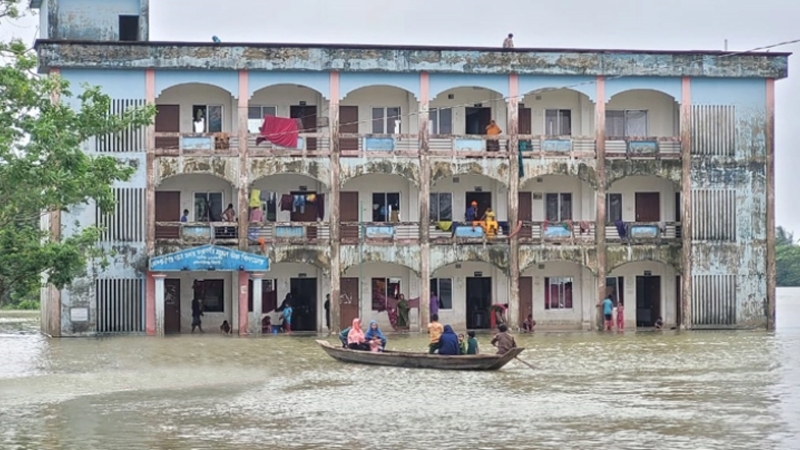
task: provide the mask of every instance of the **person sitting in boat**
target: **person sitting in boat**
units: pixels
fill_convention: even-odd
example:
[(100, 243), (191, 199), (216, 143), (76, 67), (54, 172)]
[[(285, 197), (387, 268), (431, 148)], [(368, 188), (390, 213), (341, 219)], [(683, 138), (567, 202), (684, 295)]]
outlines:
[(369, 351), (370, 347), (366, 340), (365, 335), (361, 328), (361, 318), (355, 318), (352, 323), (352, 327), (348, 333), (347, 344), (348, 349), (357, 350)]
[(344, 329), (339, 333), (339, 338), (344, 348), (347, 348), (348, 344), (348, 334), (352, 327), (348, 327)]
[(459, 344), (460, 350), (460, 354), (464, 355), (467, 354), (468, 347), (467, 346), (467, 342), (463, 333), (459, 334), (458, 335)]
[(438, 353), (441, 355), (461, 355), (461, 350), (458, 337), (450, 325), (445, 325), (444, 330), (439, 339), (439, 344)]
[(508, 331), (508, 327), (504, 324), (500, 324), (498, 328), (499, 333), (495, 335), (491, 342), (492, 345), (496, 346), (498, 350), (496, 354), (501, 355), (506, 353), (517, 346), (514, 338)]
[(471, 355), (475, 355), (479, 354), (479, 345), (477, 340), (475, 331), (468, 331), (467, 350), (466, 354)]
[(370, 340), (367, 341), (368, 344), (371, 352), (375, 352), (375, 353), (384, 351), (381, 345), (381, 341), (379, 338), (375, 337)]
[(368, 329), (365, 334), (365, 340), (372, 342), (373, 340), (377, 340), (379, 344), (380, 351), (384, 351), (387, 341), (387, 339), (379, 328), (377, 321), (374, 320), (370, 321)]

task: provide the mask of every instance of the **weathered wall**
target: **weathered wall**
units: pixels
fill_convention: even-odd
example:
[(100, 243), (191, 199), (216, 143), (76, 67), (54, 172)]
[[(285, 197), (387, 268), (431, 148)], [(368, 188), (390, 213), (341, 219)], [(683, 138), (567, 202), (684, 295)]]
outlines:
[(373, 222), (373, 193), (398, 193), (400, 197), (400, 222), (419, 222), (419, 198), (418, 191), (412, 180), (398, 176), (370, 174), (350, 179), (341, 188), (342, 192), (358, 192), (361, 211), (361, 217), (364, 222)]
[(140, 15), (141, 7), (140, 0), (104, 0), (100, 2), (81, 0), (58, 0), (53, 3), (57, 6), (57, 21), (56, 28), (50, 31), (52, 39), (79, 40), (100, 40), (115, 41), (119, 40), (119, 15)]

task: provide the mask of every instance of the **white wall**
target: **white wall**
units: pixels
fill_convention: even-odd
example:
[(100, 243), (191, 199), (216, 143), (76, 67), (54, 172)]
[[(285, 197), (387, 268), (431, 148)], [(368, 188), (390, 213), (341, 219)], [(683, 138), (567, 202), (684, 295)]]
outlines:
[[(479, 103), (484, 107), (492, 107), (492, 117), (503, 131), (505, 135), (508, 131), (507, 108), (506, 101), (501, 94), (495, 92), (487, 89), (468, 87), (463, 87), (445, 91), (437, 95), (437, 97), (431, 100), (429, 104), (429, 108), (441, 108), (452, 107), (453, 134), (457, 135), (461, 135), (465, 134), (465, 123), (466, 107)], [(448, 97), (451, 93), (454, 98), (450, 99)]]
[(527, 107), (531, 109), (533, 135), (545, 135), (549, 134), (545, 129), (545, 109), (571, 109), (572, 129), (572, 136), (576, 137), (587, 136), (593, 137), (595, 133), (594, 124), (595, 105), (586, 95), (579, 92), (566, 89), (544, 91), (540, 93), (534, 93), (524, 96), (521, 102)]
[(453, 308), (449, 310), (440, 309), (439, 313), (440, 323), (449, 324), (458, 332), (467, 329), (466, 279), (474, 276), (474, 272), (482, 272), (482, 276), (492, 278), (492, 293), (491, 304), (508, 303), (509, 280), (500, 270), (489, 264), (480, 262), (462, 262), (460, 268), (456, 268), (455, 264), (444, 267), (434, 272), (430, 277), (435, 278), (451, 278), (453, 282)]
[(675, 221), (675, 188), (672, 182), (661, 178), (650, 176), (631, 176), (620, 180), (614, 183), (607, 189), (607, 193), (622, 193), (623, 215), (622, 220), (628, 222), (635, 221), (635, 196), (636, 192), (659, 192), (660, 196), (660, 213), (661, 221), (670, 222)]
[(466, 210), (466, 192), (475, 192), (475, 187), (481, 187), (483, 193), (490, 192), (492, 195), (492, 208), (495, 213), (498, 221), (507, 221), (508, 213), (508, 198), (507, 189), (499, 182), (490, 178), (478, 175), (460, 175), (456, 177), (459, 181), (455, 183), (452, 178), (448, 178), (437, 181), (430, 189), (431, 193), (453, 193), (453, 220), (463, 222)]
[[(532, 314), (537, 322), (537, 326), (576, 327), (591, 321), (592, 311), (596, 304), (596, 277), (585, 267), (567, 262), (545, 262), (543, 270), (536, 265), (527, 269), (521, 273), (521, 277), (533, 277), (533, 285), (532, 300), (520, 298), (520, 303), (527, 301), (532, 301)], [(545, 296), (546, 286), (545, 281), (547, 277), (551, 278), (558, 277), (572, 277), (572, 295), (573, 307), (569, 309), (545, 309)]]
[(572, 193), (572, 216), (575, 221), (585, 220), (594, 221), (596, 217), (595, 203), (596, 199), (596, 193), (592, 187), (578, 178), (562, 175), (550, 175), (528, 181), (520, 188), (520, 192), (529, 192), (542, 194), (540, 199), (534, 199), (532, 194), (532, 215), (533, 221), (544, 221), (546, 217), (546, 211), (545, 194), (552, 193)]
[(157, 191), (181, 191), (181, 203), (180, 212), (182, 216), (184, 208), (189, 210), (189, 222), (193, 222), (197, 219), (194, 215), (194, 194), (197, 192), (209, 193), (216, 192), (222, 192), (223, 196), (223, 204), (222, 209), (224, 210), (229, 203), (233, 203), (237, 216), (239, 215), (236, 189), (227, 181), (210, 175), (198, 174), (188, 174), (184, 175), (180, 175), (166, 179), (157, 187)]
[(679, 136), (678, 106), (675, 100), (663, 93), (647, 90), (634, 90), (620, 93), (611, 98), (606, 105), (606, 110), (647, 110), (647, 136), (668, 137)]
[(224, 90), (214, 86), (198, 84), (190, 84), (171, 87), (163, 91), (156, 100), (156, 104), (171, 104), (180, 105), (180, 131), (185, 134), (194, 132), (193, 126), (192, 107), (196, 105), (223, 105), (223, 132), (233, 133), (237, 130), (238, 102), (231, 94)]
[(626, 264), (615, 269), (607, 275), (610, 277), (624, 276), (625, 322), (626, 328), (634, 328), (636, 324), (636, 276), (643, 276), (645, 271), (650, 271), (652, 276), (661, 276), (661, 315), (667, 327), (675, 326), (677, 319), (677, 315), (675, 291), (675, 281), (678, 274), (672, 267), (660, 263), (646, 261)]
[[(372, 133), (372, 107), (401, 107), (401, 134), (416, 134), (418, 130), (418, 115), (419, 104), (414, 94), (395, 87), (381, 86), (369, 86), (350, 92), (341, 100), (340, 105), (345, 106), (359, 106), (359, 133), (366, 134)], [(391, 128), (387, 131), (393, 132)], [(386, 132), (383, 134), (392, 134)]]
[[(293, 174), (281, 174), (266, 177), (259, 179), (252, 183), (252, 189), (259, 189), (263, 192), (276, 192), (279, 200), (281, 195), (295, 191), (299, 191), (299, 186), (305, 186), (308, 192), (313, 192), (325, 194), (325, 199), (324, 220), (327, 220), (330, 208), (330, 197), (324, 185), (320, 182), (312, 178)], [(291, 211), (281, 211), (279, 203), (277, 206), (277, 222), (285, 223), (290, 222)], [(249, 198), (250, 192), (247, 193)]]
[[(347, 278), (357, 278), (361, 275), (361, 290), (359, 299), (362, 322), (366, 324), (371, 320), (377, 320), (381, 328), (385, 330), (392, 330), (386, 311), (380, 312), (372, 311), (372, 291), (371, 282), (372, 278), (401, 278), (401, 293), (408, 299), (418, 298), (420, 294), (419, 278), (410, 269), (394, 264), (370, 262), (360, 267), (358, 265), (348, 268), (343, 276)], [(418, 323), (418, 309), (411, 309), (409, 315), (411, 329), (415, 330)]]
[(400, 222), (419, 222), (419, 193), (413, 182), (398, 176), (378, 174), (368, 174), (347, 181), (341, 189), (342, 192), (349, 191), (359, 191), (359, 198), (362, 208), (363, 219), (366, 223), (372, 220), (372, 193), (400, 193)]

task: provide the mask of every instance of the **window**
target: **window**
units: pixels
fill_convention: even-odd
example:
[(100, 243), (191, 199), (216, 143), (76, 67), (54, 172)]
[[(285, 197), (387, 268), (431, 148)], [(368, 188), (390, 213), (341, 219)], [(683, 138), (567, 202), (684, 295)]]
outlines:
[(194, 217), (196, 222), (220, 222), (223, 209), (223, 194), (218, 192), (216, 193), (194, 193)]
[(119, 41), (139, 41), (139, 16), (135, 15), (119, 15)]
[(385, 302), (387, 298), (398, 298), (401, 292), (401, 278), (374, 278), (371, 280), (372, 294), (372, 311), (385, 310)]
[(572, 198), (571, 193), (547, 193), (545, 196), (545, 217), (548, 222), (561, 222), (569, 220), (572, 220)]
[(545, 109), (545, 135), (550, 136), (571, 136), (571, 110), (563, 109)]
[(401, 108), (397, 107), (372, 107), (372, 134), (401, 134)]
[(440, 109), (434, 108), (429, 109), (430, 127), (429, 133), (432, 135), (452, 135), (452, 108), (444, 108)]
[(452, 221), (452, 193), (431, 193), (429, 202), (430, 210), (430, 218), (431, 222), (448, 221)]
[(608, 110), (606, 113), (606, 135), (608, 138), (623, 137), (647, 137), (647, 110)]
[(254, 134), (258, 134), (263, 123), (264, 117), (268, 115), (273, 116), (277, 116), (277, 110), (276, 106), (248, 106), (248, 120), (247, 125), (248, 129), (248, 133)]
[(193, 295), (201, 300), (202, 306), (204, 312), (224, 312), (224, 280), (196, 280), (193, 286), (194, 291)]
[(618, 221), (622, 221), (622, 194), (618, 193), (609, 193), (606, 200), (607, 214), (607, 218), (606, 222), (610, 223), (614, 223)]
[(571, 277), (545, 277), (545, 309), (573, 309), (572, 298), (572, 289), (573, 283)]
[(192, 110), (193, 124), (193, 132), (198, 133), (211, 133), (222, 132), (223, 124), (223, 107), (220, 105), (194, 105)]
[(372, 193), (372, 222), (399, 222), (400, 194), (398, 193)]
[[(262, 313), (266, 313), (276, 310), (278, 305), (277, 288), (277, 279), (262, 279)], [(253, 280), (251, 278), (248, 283), (248, 312), (253, 312)]]
[(436, 278), (430, 280), (430, 287), (431, 295), (435, 294), (438, 296), (440, 308), (447, 310), (452, 309), (452, 278)]

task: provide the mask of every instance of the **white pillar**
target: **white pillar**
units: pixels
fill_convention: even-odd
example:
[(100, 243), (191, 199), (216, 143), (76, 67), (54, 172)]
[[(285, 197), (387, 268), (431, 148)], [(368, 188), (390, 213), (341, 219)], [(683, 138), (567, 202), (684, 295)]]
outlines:
[(165, 308), (164, 299), (165, 295), (164, 280), (167, 276), (164, 274), (154, 274), (153, 277), (155, 281), (155, 317), (156, 335), (160, 337), (164, 337), (164, 314)]
[(251, 273), (251, 278), (253, 281), (253, 291), (252, 295), (253, 301), (253, 310), (250, 322), (252, 325), (249, 331), (250, 333), (261, 334), (262, 314), (262, 280), (265, 274), (259, 273)]

